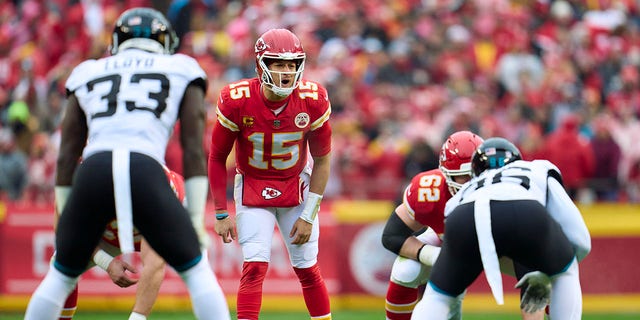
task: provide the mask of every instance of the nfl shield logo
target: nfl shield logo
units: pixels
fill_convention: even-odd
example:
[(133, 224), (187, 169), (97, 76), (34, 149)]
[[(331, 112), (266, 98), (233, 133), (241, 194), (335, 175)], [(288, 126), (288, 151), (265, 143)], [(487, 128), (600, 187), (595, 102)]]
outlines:
[(274, 120), (273, 123), (273, 127), (277, 129), (278, 128), (281, 126), (281, 121), (279, 120)]

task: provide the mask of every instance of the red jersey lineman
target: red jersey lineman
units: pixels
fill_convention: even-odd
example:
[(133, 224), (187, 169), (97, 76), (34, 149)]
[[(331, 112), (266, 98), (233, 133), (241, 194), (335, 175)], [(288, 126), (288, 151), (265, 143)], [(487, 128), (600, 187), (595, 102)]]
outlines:
[[(242, 249), (244, 261), (237, 301), (238, 319), (258, 319), (262, 297), (262, 285), (267, 271), (274, 228), (277, 224), (287, 247), (291, 263), (301, 283), (303, 294), (310, 316), (314, 319), (331, 319), (328, 293), (317, 264), (319, 229), (318, 211), (330, 171), (331, 128), (328, 122), (331, 110), (326, 88), (315, 82), (302, 79), (306, 55), (297, 36), (285, 29), (273, 29), (264, 33), (255, 43), (257, 78), (242, 80), (228, 85), (221, 90), (217, 108), (217, 120), (212, 133), (212, 142), (209, 163), (209, 179), (216, 210), (216, 231), (226, 244), (237, 237)], [(236, 175), (234, 184), (235, 220), (227, 214), (226, 183), (226, 160), (235, 144)]]
[[(427, 283), (431, 271), (431, 267), (439, 254), (441, 243), (440, 235), (444, 234), (444, 212), (446, 203), (471, 176), (471, 159), (477, 147), (483, 142), (482, 138), (468, 131), (457, 131), (447, 138), (440, 151), (439, 168), (419, 173), (414, 176), (404, 192), (403, 201), (390, 216), (386, 224), (382, 237), (384, 247), (398, 255), (393, 266), (386, 296), (386, 318), (390, 320), (407, 320), (411, 318), (413, 309), (418, 301), (419, 286)], [(453, 309), (449, 319), (457, 319), (461, 317), (459, 302)], [(420, 231), (426, 227), (426, 231)]]

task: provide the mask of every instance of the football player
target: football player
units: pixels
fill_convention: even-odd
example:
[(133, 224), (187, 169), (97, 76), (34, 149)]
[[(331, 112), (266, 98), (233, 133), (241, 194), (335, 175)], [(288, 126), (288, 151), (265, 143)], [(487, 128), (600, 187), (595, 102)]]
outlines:
[[(441, 241), (440, 237), (444, 231), (444, 210), (446, 201), (450, 199), (465, 182), (471, 179), (471, 158), (476, 149), (483, 142), (482, 138), (468, 131), (459, 131), (450, 135), (442, 146), (439, 159), (439, 168), (423, 172), (414, 176), (404, 192), (403, 201), (390, 216), (386, 224), (382, 237), (383, 246), (398, 255), (394, 263), (388, 287), (385, 306), (387, 319), (394, 320), (405, 320), (410, 319), (414, 307), (418, 300), (419, 286), (427, 283), (431, 268), (440, 250)], [(455, 319), (461, 317), (459, 305), (451, 318)]]
[[(97, 266), (107, 272), (113, 282), (117, 285), (124, 288), (137, 284), (136, 299), (129, 320), (143, 320), (148, 317), (157, 297), (165, 272), (165, 262), (149, 245), (142, 237), (138, 230), (134, 227), (134, 243), (135, 251), (140, 253), (141, 260), (143, 268), (140, 274), (139, 280), (129, 276), (127, 272), (138, 273), (138, 269), (123, 260), (113, 258), (120, 255), (117, 221), (114, 219), (107, 225), (99, 244), (94, 253), (93, 258), (88, 268)], [(164, 167), (170, 185), (178, 199), (184, 203), (185, 199), (184, 181), (181, 175)], [(59, 320), (72, 319), (77, 309), (78, 291), (77, 285), (66, 300)], [(58, 212), (56, 209), (56, 219)]]
[[(270, 258), (274, 228), (277, 224), (286, 244), (292, 266), (301, 284), (305, 303), (312, 319), (331, 319), (329, 296), (317, 262), (319, 231), (318, 213), (330, 170), (331, 128), (328, 120), (331, 112), (330, 104), (326, 89), (319, 84), (302, 78), (306, 56), (299, 38), (288, 29), (271, 29), (260, 36), (255, 45), (257, 77), (231, 83), (221, 90), (217, 107), (217, 121), (213, 128), (209, 161), (209, 179), (216, 211), (216, 231), (226, 244), (237, 238), (242, 250), (244, 260), (237, 298), (238, 319), (258, 319), (262, 298), (262, 287), (267, 271)], [(234, 187), (235, 219), (228, 215), (226, 193), (226, 160), (235, 143), (236, 174)]]
[[(125, 256), (134, 252), (133, 223), (153, 249), (180, 275), (189, 291), (194, 312), (198, 319), (230, 319), (228, 304), (207, 259), (203, 255), (199, 238), (189, 215), (198, 216), (204, 209), (207, 192), (206, 163), (202, 145), (205, 115), (204, 96), (207, 86), (206, 74), (193, 58), (180, 54), (174, 54), (178, 39), (167, 19), (159, 12), (150, 8), (132, 8), (122, 13), (117, 19), (111, 41), (111, 56), (95, 60), (87, 60), (75, 67), (66, 82), (68, 97), (64, 116), (61, 125), (61, 142), (56, 175), (56, 205), (61, 211), (56, 231), (56, 255), (52, 266), (30, 299), (24, 319), (57, 319), (67, 298), (86, 269), (109, 221), (117, 219), (119, 246)], [(175, 197), (162, 167), (168, 140), (178, 119), (181, 124), (181, 145), (183, 149), (183, 168), (188, 209)]]
[[(445, 208), (446, 226), (442, 248), (432, 270), (423, 299), (415, 307), (412, 319), (447, 319), (452, 307), (458, 304), (458, 298), (483, 270), (497, 304), (503, 304), (504, 300), (498, 258), (504, 256), (510, 258), (516, 263), (517, 287), (522, 288), (521, 309), (527, 314), (541, 312), (548, 304), (551, 319), (580, 319), (582, 312), (582, 297), (577, 264), (591, 251), (590, 235), (579, 211), (564, 189), (559, 169), (546, 160), (522, 161), (520, 152), (515, 145), (503, 138), (490, 138), (485, 141), (473, 155), (472, 164), (473, 179), (463, 186), (447, 203)], [(535, 271), (523, 273), (518, 264)]]

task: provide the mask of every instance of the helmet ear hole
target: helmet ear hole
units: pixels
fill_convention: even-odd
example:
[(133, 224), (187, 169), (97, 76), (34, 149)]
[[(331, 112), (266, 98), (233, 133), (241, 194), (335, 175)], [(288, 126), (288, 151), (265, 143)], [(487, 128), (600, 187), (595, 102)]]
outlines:
[(456, 182), (454, 177), (459, 176), (466, 176), (471, 177), (471, 163), (475, 150), (485, 141), (480, 137), (469, 131), (459, 131), (449, 136), (441, 148), (439, 160), (439, 167), (442, 172), (449, 187), (450, 193), (455, 194), (461, 188), (462, 183)]

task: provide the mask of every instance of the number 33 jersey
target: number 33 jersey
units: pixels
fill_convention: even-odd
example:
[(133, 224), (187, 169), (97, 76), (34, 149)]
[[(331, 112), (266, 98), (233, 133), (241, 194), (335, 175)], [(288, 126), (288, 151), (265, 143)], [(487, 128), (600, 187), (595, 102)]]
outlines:
[(75, 94), (85, 114), (88, 128), (88, 141), (83, 153), (84, 158), (96, 152), (123, 148), (148, 155), (163, 163), (167, 143), (179, 114), (179, 108), (187, 86), (192, 83), (198, 84), (206, 91), (206, 74), (193, 58), (181, 54), (167, 55), (148, 52), (136, 49), (127, 49), (113, 56), (83, 62), (73, 70), (66, 83), (66, 92)]

